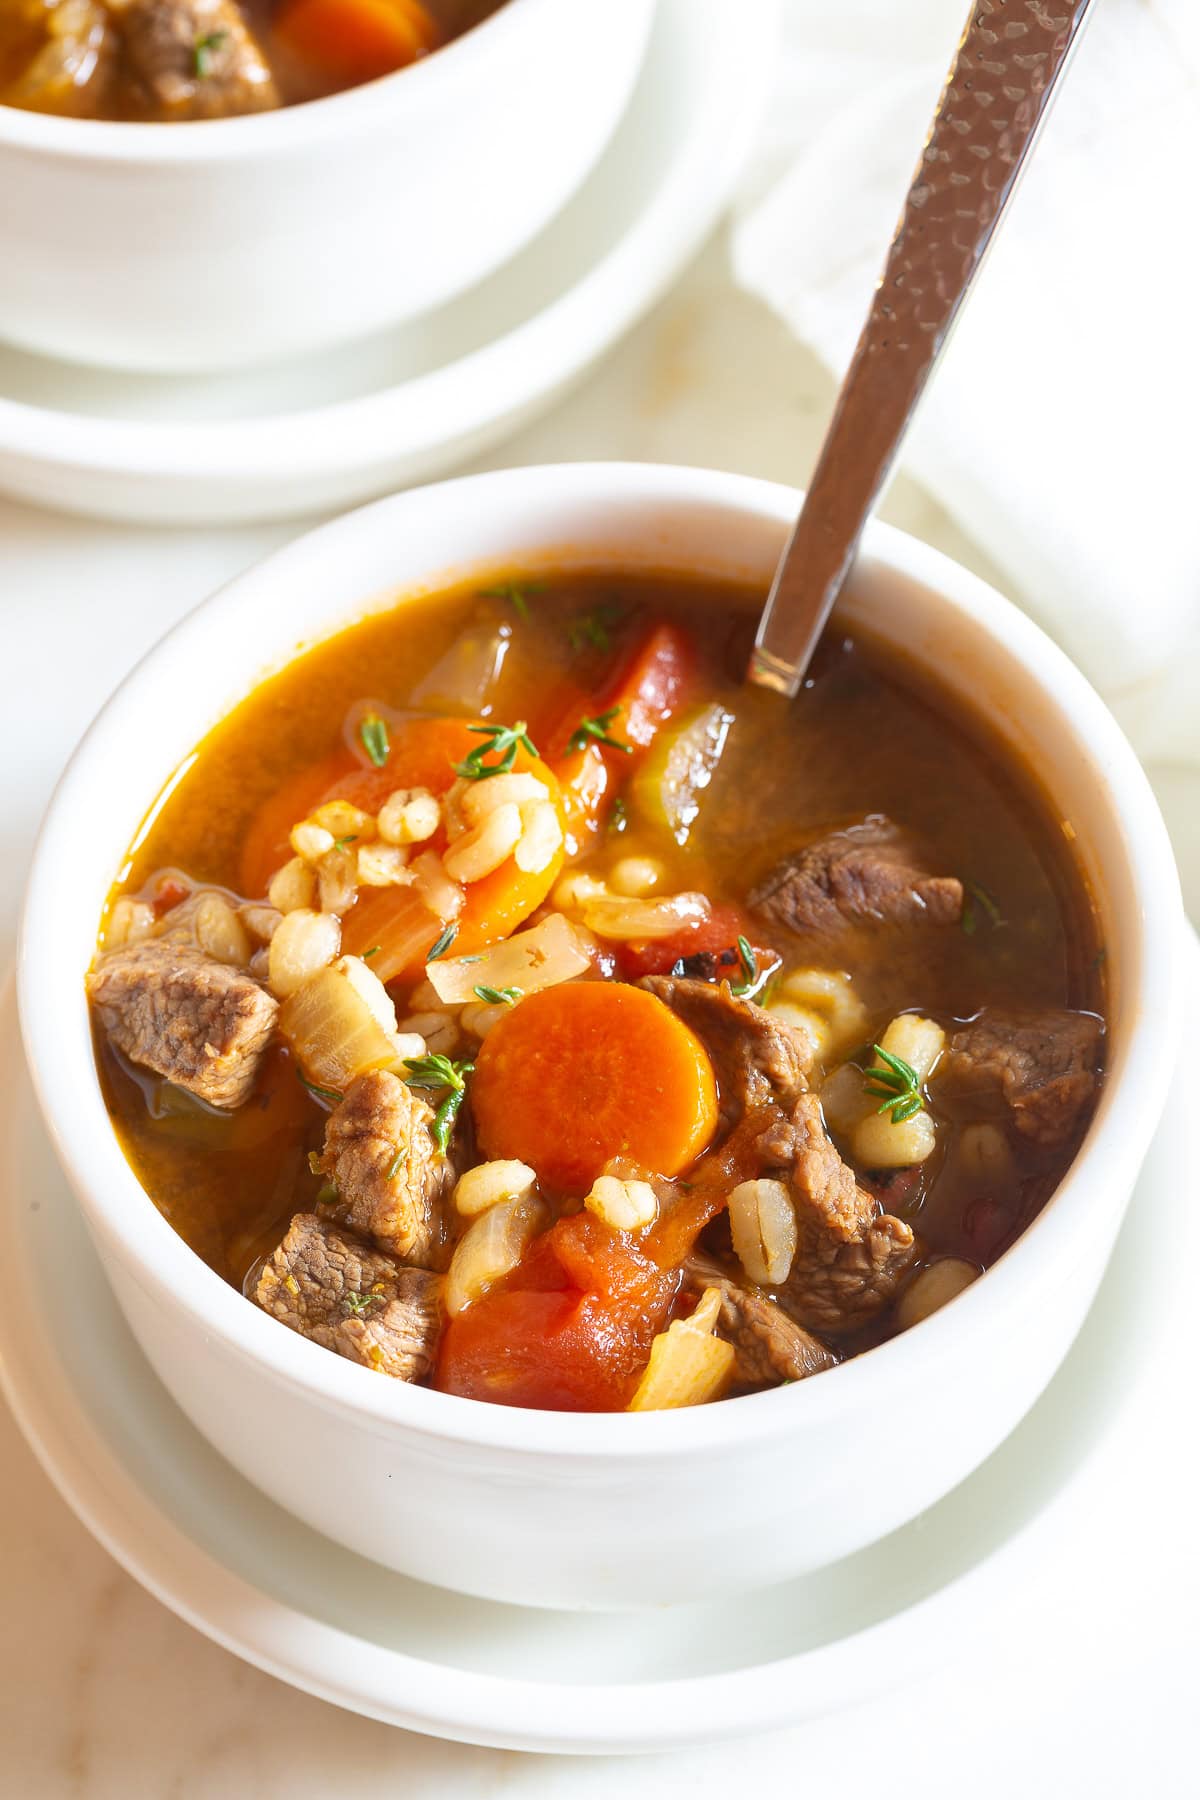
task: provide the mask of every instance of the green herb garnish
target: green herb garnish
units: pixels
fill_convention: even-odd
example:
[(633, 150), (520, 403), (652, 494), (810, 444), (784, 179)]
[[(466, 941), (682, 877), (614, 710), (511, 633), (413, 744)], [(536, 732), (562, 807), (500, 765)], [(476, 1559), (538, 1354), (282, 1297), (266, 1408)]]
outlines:
[(481, 590), (481, 596), (503, 600), (511, 604), (521, 621), (528, 621), (530, 615), (529, 596), (544, 591), (544, 583), (521, 583), (509, 582), (498, 584), (490, 588)]
[(352, 844), (358, 840), (358, 834), (352, 834), (338, 838), (334, 840), (334, 848), (341, 850)]
[(613, 801), (608, 822), (608, 830), (616, 835), (628, 829), (629, 822), (627, 804), (623, 796), (617, 796)]
[(983, 885), (968, 879), (963, 879), (964, 898), (960, 923), (965, 935), (974, 935), (979, 922), (979, 910), (993, 928), (1004, 924), (998, 903), (993, 895)]
[(473, 991), (481, 1001), (488, 1004), (514, 1006), (523, 995), (523, 989), (516, 986), (500, 989), (484, 985), (476, 985)]
[(864, 1090), (868, 1095), (881, 1099), (876, 1114), (890, 1113), (893, 1125), (903, 1123), (923, 1109), (920, 1076), (907, 1062), (875, 1044), (872, 1048), (874, 1056), (882, 1066), (878, 1067), (873, 1064), (867, 1068)]
[(342, 1303), (343, 1310), (349, 1315), (358, 1316), (366, 1312), (371, 1303), (382, 1300), (384, 1296), (378, 1293), (372, 1292), (363, 1293), (351, 1291), (344, 1296)]
[(315, 1203), (319, 1205), (326, 1205), (335, 1203), (339, 1197), (337, 1186), (332, 1180), (326, 1180), (318, 1190), (315, 1196)]
[(568, 641), (572, 650), (578, 652), (590, 647), (600, 651), (606, 651), (611, 647), (610, 629), (620, 620), (623, 610), (618, 602), (606, 601), (571, 622), (567, 628)]
[(432, 1134), (439, 1151), (444, 1155), (466, 1092), (466, 1077), (474, 1071), (474, 1064), (469, 1061), (455, 1062), (438, 1052), (420, 1058), (406, 1059), (405, 1066), (409, 1073), (406, 1078), (412, 1087), (448, 1090), (435, 1111)]
[(731, 991), (736, 997), (749, 998), (757, 991), (764, 978), (760, 971), (756, 953), (744, 935), (739, 934), (736, 941), (739, 960), (743, 972), (742, 979), (731, 985)]
[(381, 946), (377, 944), (362, 952), (362, 960), (367, 961), (379, 953)]
[(386, 766), (390, 751), (389, 736), (385, 722), (378, 714), (370, 713), (363, 718), (359, 727), (359, 734), (361, 741), (372, 764), (378, 768)]
[(395, 1179), (405, 1159), (406, 1147), (402, 1145), (396, 1152), (386, 1172), (385, 1178), (389, 1183)]
[(340, 1104), (344, 1097), (340, 1091), (314, 1083), (308, 1080), (297, 1065), (296, 1072), (297, 1078), (300, 1082), (310, 1093), (335, 1105)]
[[(518, 747), (523, 747), (531, 757), (537, 757), (539, 753), (528, 735), (525, 721), (519, 720), (514, 727), (484, 724), (468, 727), (472, 732), (489, 740), (471, 751), (463, 762), (451, 764), (456, 773), (466, 780), (478, 780), (512, 772)], [(484, 759), (495, 756), (497, 761), (489, 762)]]
[(193, 46), (193, 71), (196, 79), (206, 79), (212, 72), (214, 55), (228, 39), (230, 34), (225, 30), (219, 30), (197, 37)]
[(429, 952), (426, 959), (427, 963), (440, 959), (452, 945), (458, 933), (459, 927), (457, 923), (450, 923), (438, 938)]
[(609, 729), (616, 717), (623, 709), (623, 703), (618, 703), (595, 717), (582, 719), (568, 741), (568, 751), (584, 750), (591, 741), (627, 754), (632, 754), (632, 746), (612, 736)]

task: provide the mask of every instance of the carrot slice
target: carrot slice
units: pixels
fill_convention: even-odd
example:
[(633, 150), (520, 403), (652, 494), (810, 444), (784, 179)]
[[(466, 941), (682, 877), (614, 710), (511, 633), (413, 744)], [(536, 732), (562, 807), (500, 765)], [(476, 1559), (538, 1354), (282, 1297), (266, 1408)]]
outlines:
[(553, 1190), (583, 1194), (612, 1158), (621, 1157), (666, 1176), (684, 1169), (710, 1141), (718, 1121), (713, 1068), (699, 1040), (655, 995), (615, 982), (570, 982), (529, 996), (491, 1029), (478, 1057), (470, 1096), (478, 1139), (488, 1157), (524, 1160)]
[(317, 67), (330, 84), (353, 86), (396, 71), (439, 47), (444, 40), (440, 27), (420, 0), (288, 0), (276, 15), (275, 34), (291, 52)]

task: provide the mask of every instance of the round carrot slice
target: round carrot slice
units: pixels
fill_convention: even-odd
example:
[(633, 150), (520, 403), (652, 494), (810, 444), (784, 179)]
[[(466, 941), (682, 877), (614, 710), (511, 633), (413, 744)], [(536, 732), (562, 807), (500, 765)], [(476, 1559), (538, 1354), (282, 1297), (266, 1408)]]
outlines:
[(548, 1186), (563, 1193), (584, 1194), (611, 1159), (622, 1156), (648, 1170), (670, 1177), (686, 1167), (710, 1141), (717, 1123), (716, 1085), (712, 1066), (700, 1041), (660, 999), (641, 989), (609, 982), (569, 983), (528, 996), (492, 1028), (479, 1053), (470, 1092), (478, 1140), (488, 1157), (527, 1161)]

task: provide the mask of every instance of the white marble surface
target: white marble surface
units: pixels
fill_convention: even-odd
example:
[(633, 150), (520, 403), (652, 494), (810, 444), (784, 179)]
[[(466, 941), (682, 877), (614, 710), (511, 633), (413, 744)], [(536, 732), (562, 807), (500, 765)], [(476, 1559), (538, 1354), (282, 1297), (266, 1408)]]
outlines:
[[(930, 1800), (1086, 1793), (1098, 1800), (1185, 1800), (1199, 1791), (1190, 1724), (1200, 1660), (1200, 1580), (1194, 1524), (1200, 1499), (1200, 1459), (1188, 1380), (1194, 1345), (1181, 1320), (1174, 1356), (1070, 1500), (1074, 1517), (1058, 1554), (1004, 1621), (983, 1619), (936, 1679), (879, 1703), (860, 1695), (851, 1711), (803, 1730), (698, 1753), (615, 1762), (544, 1759), (432, 1743), (334, 1710), (249, 1669), (183, 1625), (116, 1568), (55, 1495), (5, 1413), (0, 1428), (0, 1799), (169, 1797), (184, 1800), (319, 1800), (331, 1794), (436, 1796), (722, 1795), (757, 1782), (855, 1800), (885, 1791)], [(22, 879), (38, 818), (69, 748), (106, 692), (152, 640), (212, 586), (296, 530), (290, 526), (222, 532), (146, 532), (55, 518), (0, 501), (0, 632), (6, 693), (0, 723), (6, 802), (0, 822), (0, 956), (10, 955)], [(584, 455), (709, 462), (785, 479), (804, 480), (830, 398), (827, 378), (766, 313), (731, 290), (721, 246), (712, 246), (672, 297), (577, 392), (491, 461), (522, 462)], [(994, 577), (932, 501), (900, 480), (885, 514)], [(1180, 771), (1152, 769), (1187, 857), (1193, 907), (1200, 899), (1196, 793)]]

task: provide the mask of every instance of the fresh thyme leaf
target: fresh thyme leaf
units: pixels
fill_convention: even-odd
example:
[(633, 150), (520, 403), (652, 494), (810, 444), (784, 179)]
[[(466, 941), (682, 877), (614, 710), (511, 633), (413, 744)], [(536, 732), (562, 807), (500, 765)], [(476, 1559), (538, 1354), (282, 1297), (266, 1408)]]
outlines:
[(450, 923), (438, 938), (429, 952), (426, 959), (427, 963), (440, 959), (452, 945), (457, 935), (459, 928), (458, 923)]
[(405, 1149), (402, 1145), (396, 1152), (386, 1172), (385, 1179), (389, 1182), (394, 1180), (403, 1164), (405, 1156)]
[(343, 849), (354, 842), (358, 841), (358, 834), (351, 834), (333, 840), (335, 849)]
[(385, 1297), (375, 1292), (364, 1293), (351, 1291), (344, 1296), (342, 1303), (343, 1310), (349, 1315), (358, 1316), (366, 1312), (371, 1303), (381, 1300)]
[(567, 629), (568, 641), (572, 650), (578, 653), (589, 647), (605, 653), (611, 646), (610, 630), (622, 617), (623, 609), (619, 602), (606, 601), (569, 623)]
[(590, 741), (612, 748), (626, 754), (632, 754), (632, 746), (612, 736), (609, 729), (618, 715), (623, 709), (623, 703), (619, 703), (593, 718), (584, 718), (568, 740), (568, 748), (571, 752), (585, 749)]
[(864, 1093), (882, 1101), (876, 1109), (877, 1114), (890, 1113), (892, 1124), (899, 1124), (914, 1116), (923, 1106), (920, 1077), (907, 1062), (875, 1044), (872, 1048), (874, 1060), (865, 1070)]
[(389, 736), (385, 722), (376, 713), (365, 715), (359, 726), (359, 735), (371, 763), (378, 769), (386, 765), (390, 751)]
[(473, 991), (478, 998), (485, 1003), (495, 1005), (502, 1004), (512, 1007), (523, 995), (523, 989), (515, 986), (500, 989), (484, 985), (476, 985)]
[[(511, 772), (514, 767), (517, 749), (522, 746), (530, 756), (537, 757), (539, 753), (528, 735), (525, 720), (518, 720), (514, 726), (482, 724), (469, 727), (472, 732), (490, 740), (474, 748), (463, 762), (451, 764), (455, 773), (466, 780), (478, 780)], [(485, 761), (492, 756), (498, 759), (493, 762)]]
[(328, 1101), (332, 1104), (340, 1104), (344, 1097), (340, 1091), (314, 1083), (308, 1080), (297, 1065), (296, 1075), (302, 1086), (315, 1096)]
[(362, 952), (362, 960), (368, 961), (378, 953), (382, 946), (377, 944)]
[(1005, 923), (994, 895), (979, 883), (963, 878), (964, 898), (960, 922), (962, 931), (969, 936), (974, 934), (978, 926), (980, 912), (994, 929)]
[(315, 1196), (315, 1203), (319, 1205), (331, 1204), (337, 1201), (339, 1197), (337, 1186), (332, 1180), (326, 1180), (318, 1190)]
[(474, 1071), (474, 1064), (469, 1061), (454, 1061), (439, 1053), (432, 1053), (420, 1058), (406, 1059), (405, 1066), (409, 1073), (406, 1078), (410, 1085), (423, 1088), (448, 1090), (436, 1109), (431, 1132), (439, 1151), (444, 1155), (466, 1092), (466, 1077)]
[(455, 1091), (463, 1091), (465, 1087), (465, 1077), (473, 1071), (474, 1065), (469, 1061), (453, 1061), (441, 1053), (430, 1053), (420, 1058), (405, 1059), (405, 1068), (410, 1072), (406, 1077), (409, 1085), (426, 1088), (449, 1088)]
[(219, 30), (196, 37), (193, 47), (193, 72), (197, 79), (206, 79), (212, 72), (214, 54), (227, 40), (230, 34), (225, 30)]
[(494, 598), (506, 601), (512, 605), (519, 618), (523, 621), (528, 621), (530, 617), (529, 596), (543, 592), (545, 583), (522, 583), (511, 582), (499, 584), (480, 591), (482, 597)]
[(465, 1097), (465, 1089), (457, 1089), (448, 1093), (436, 1110), (432, 1134), (442, 1156), (446, 1154), (457, 1116)]
[(743, 978), (731, 986), (731, 992), (738, 997), (750, 997), (756, 992), (761, 980), (758, 960), (754, 950), (744, 935), (739, 934), (737, 938), (737, 952), (743, 972)]

